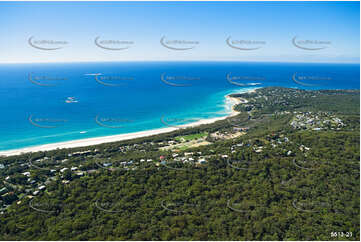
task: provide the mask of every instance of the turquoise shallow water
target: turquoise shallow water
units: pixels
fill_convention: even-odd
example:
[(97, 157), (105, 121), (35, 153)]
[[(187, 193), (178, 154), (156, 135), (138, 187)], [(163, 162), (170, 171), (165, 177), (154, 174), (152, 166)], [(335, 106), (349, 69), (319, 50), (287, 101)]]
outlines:
[(133, 62), (131, 63), (88, 63), (54, 64), (22, 64), (0, 65), (0, 150), (8, 150), (44, 144), (148, 130), (193, 122), (200, 119), (226, 116), (231, 110), (224, 97), (226, 94), (248, 90), (264, 86), (280, 86), (310, 89), (359, 89), (359, 65), (323, 64), (256, 63), (225, 62)]

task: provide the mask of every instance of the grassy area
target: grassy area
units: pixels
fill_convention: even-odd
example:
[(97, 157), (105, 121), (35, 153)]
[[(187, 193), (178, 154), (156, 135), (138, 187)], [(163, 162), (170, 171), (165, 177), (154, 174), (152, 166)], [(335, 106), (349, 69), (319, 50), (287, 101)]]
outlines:
[(189, 141), (205, 137), (209, 134), (206, 132), (201, 132), (203, 133), (192, 134), (183, 136), (179, 136), (175, 138), (175, 140), (180, 141)]
[(184, 151), (190, 148), (189, 147), (189, 146), (181, 146), (176, 148), (180, 151)]

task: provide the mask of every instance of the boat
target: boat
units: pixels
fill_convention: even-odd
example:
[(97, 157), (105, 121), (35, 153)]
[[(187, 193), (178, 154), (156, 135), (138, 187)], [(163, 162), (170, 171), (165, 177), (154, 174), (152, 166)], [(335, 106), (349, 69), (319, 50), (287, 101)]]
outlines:
[(75, 99), (75, 97), (69, 97), (64, 101), (67, 103), (78, 103), (78, 100)]

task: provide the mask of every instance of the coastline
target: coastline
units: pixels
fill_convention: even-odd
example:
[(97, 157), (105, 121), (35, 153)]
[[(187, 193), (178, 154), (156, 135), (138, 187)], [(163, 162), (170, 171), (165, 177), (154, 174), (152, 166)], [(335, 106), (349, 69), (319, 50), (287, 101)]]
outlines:
[[(4, 151), (0, 151), (0, 156), (8, 157), (9, 156), (19, 155), (23, 153), (37, 152), (42, 151), (47, 151), (59, 149), (70, 148), (76, 148), (89, 146), (120, 141), (129, 140), (138, 138), (147, 137), (160, 134), (167, 133), (183, 128), (193, 127), (205, 124), (210, 124), (220, 120), (223, 120), (229, 117), (233, 117), (239, 113), (233, 109), (238, 104), (243, 102), (242, 100), (235, 98), (229, 96), (230, 94), (225, 95), (226, 100), (231, 102), (232, 106), (230, 114), (225, 116), (207, 119), (204, 119), (194, 122), (188, 124), (180, 125), (176, 127), (167, 127), (150, 130), (131, 133), (99, 137), (82, 139), (62, 142), (53, 143), (22, 148)], [(257, 88), (247, 91), (248, 92), (254, 92)]]

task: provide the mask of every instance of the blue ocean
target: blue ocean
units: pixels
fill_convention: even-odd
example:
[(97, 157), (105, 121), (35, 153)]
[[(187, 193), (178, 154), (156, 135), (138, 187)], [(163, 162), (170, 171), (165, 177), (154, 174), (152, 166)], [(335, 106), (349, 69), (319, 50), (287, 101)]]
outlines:
[(0, 64), (0, 107), (1, 111), (0, 128), (0, 147), (1, 151), (66, 141), (142, 131), (189, 123), (201, 119), (225, 116), (232, 110), (225, 98), (226, 94), (243, 92), (261, 87), (277, 86), (307, 89), (360, 89), (360, 64), (316, 64), (294, 63), (261, 63), (227, 62), (103, 62), (99, 63), (14, 64)]

